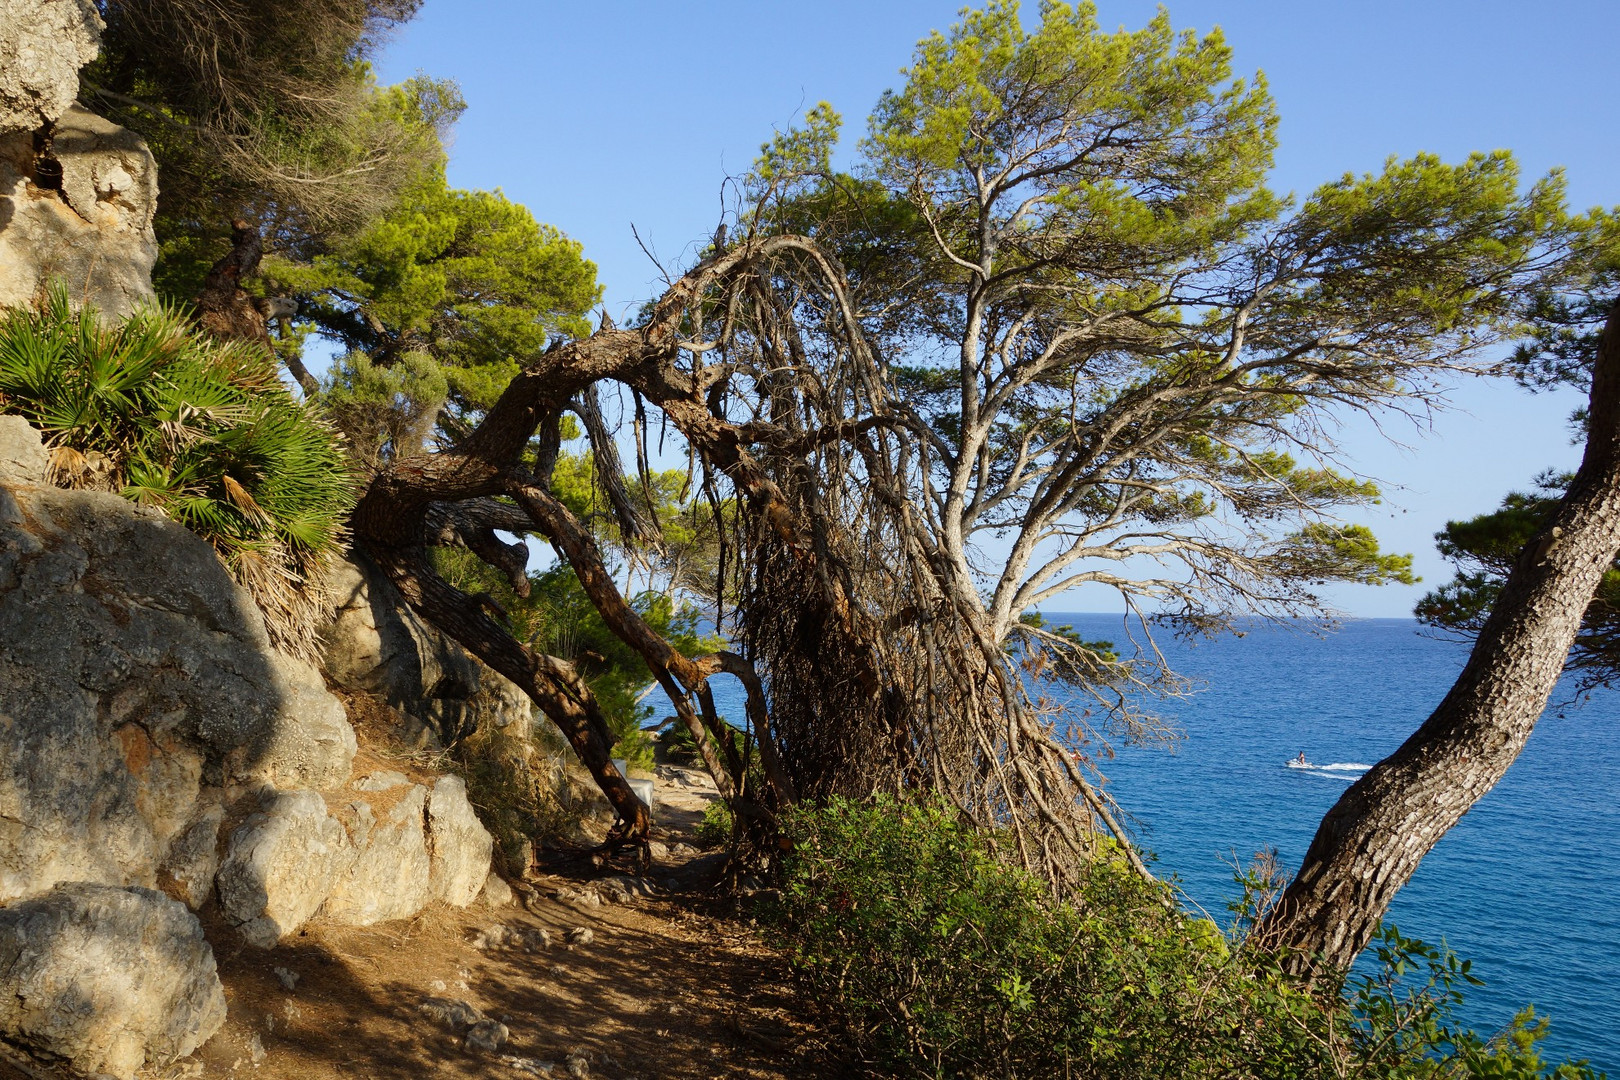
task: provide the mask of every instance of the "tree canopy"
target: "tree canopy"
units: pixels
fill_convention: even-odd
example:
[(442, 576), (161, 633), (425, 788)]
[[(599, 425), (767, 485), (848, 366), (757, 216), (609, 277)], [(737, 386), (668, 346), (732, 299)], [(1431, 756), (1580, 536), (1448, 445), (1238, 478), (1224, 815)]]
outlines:
[[(1563, 274), (1526, 293), (1522, 312), (1527, 331), (1508, 362), (1508, 369), (1523, 386), (1533, 391), (1569, 386), (1588, 393), (1602, 328), (1620, 293), (1620, 216), (1596, 209), (1581, 219)], [(1476, 637), (1500, 595), (1505, 581), (1531, 541), (1551, 519), (1574, 476), (1550, 470), (1537, 478), (1534, 491), (1507, 493), (1497, 510), (1463, 521), (1450, 521), (1436, 537), (1439, 553), (1458, 569), (1454, 579), (1421, 598), (1414, 612), (1420, 621), (1441, 631), (1470, 639)], [(1612, 684), (1620, 668), (1620, 569), (1618, 565), (1606, 572), (1588, 606), (1567, 663), (1583, 690)], [(1572, 426), (1584, 437), (1590, 416), (1583, 407), (1572, 416)]]

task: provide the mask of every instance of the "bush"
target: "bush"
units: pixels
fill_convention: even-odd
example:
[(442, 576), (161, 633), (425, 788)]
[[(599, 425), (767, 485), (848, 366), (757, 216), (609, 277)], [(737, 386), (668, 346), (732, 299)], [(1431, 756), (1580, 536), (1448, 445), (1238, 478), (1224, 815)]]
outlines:
[(273, 639), (290, 652), (308, 656), (324, 606), (316, 580), (322, 564), (336, 552), (356, 493), (342, 446), (334, 432), (297, 402), (281, 383), (274, 360), (250, 343), (213, 341), (197, 333), (177, 310), (145, 309), (117, 327), (103, 326), (93, 308), (73, 309), (65, 289), (56, 286), (35, 311), (13, 310), (0, 317), (0, 411), (20, 414), (45, 431), (51, 448), (54, 479), (66, 487), (98, 487), (154, 507), (209, 541), (263, 610)]
[(707, 845), (714, 846), (731, 843), (734, 829), (733, 814), (724, 799), (716, 798), (706, 804), (702, 817), (696, 827), (697, 840)]
[[(1214, 923), (1182, 914), (1167, 886), (1145, 882), (1118, 858), (1100, 857), (1070, 901), (1055, 902), (1041, 881), (1008, 866), (996, 838), (975, 833), (948, 807), (879, 799), (865, 805), (843, 801), (793, 814), (788, 829), (793, 845), (774, 922), (792, 960), (820, 996), (839, 1007), (856, 1048), (883, 1069), (917, 1077), (1244, 1077), (1287, 1078), (1348, 1077), (1541, 1076), (1534, 1023), (1519, 1023), (1501, 1038), (1489, 1041), (1447, 1025), (1468, 967), (1450, 954), (1388, 933), (1381, 945), (1381, 972), (1352, 986), (1348, 997), (1307, 990), (1266, 958), (1232, 947)], [(1590, 1070), (1550, 1075), (1590, 1078)], [(1411, 972), (1430, 978), (1413, 986)]]

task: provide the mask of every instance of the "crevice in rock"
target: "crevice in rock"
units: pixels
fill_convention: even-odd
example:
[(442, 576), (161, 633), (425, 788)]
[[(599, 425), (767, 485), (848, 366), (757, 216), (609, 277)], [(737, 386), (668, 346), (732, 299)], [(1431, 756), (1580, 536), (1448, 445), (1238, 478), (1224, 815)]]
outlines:
[(33, 132), (33, 164), (32, 183), (39, 189), (56, 191), (66, 202), (66, 197), (63, 191), (63, 167), (55, 155), (53, 141), (55, 122), (48, 121)]

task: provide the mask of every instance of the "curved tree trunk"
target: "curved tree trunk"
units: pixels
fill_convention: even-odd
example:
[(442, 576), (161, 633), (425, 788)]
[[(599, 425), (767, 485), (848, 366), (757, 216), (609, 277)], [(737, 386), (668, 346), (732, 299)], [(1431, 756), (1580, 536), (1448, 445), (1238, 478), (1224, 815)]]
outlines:
[(1556, 683), (1591, 595), (1620, 550), (1620, 307), (1612, 309), (1601, 340), (1592, 380), (1589, 435), (1582, 464), (1558, 509), (1522, 553), (1454, 686), (1426, 722), (1395, 752), (1354, 783), (1323, 818), (1296, 877), (1256, 932), (1259, 945), (1289, 947), (1296, 969), (1344, 970), (1367, 943), (1392, 899), (1436, 842), (1502, 777), (1523, 748)]

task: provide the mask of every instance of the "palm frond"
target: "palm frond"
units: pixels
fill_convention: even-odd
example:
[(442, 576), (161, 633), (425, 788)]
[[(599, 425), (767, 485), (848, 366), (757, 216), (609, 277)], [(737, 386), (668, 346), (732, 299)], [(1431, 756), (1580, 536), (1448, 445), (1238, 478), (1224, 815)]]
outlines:
[(34, 310), (17, 309), (0, 316), (0, 411), (20, 414), (44, 430), (52, 447), (52, 481), (67, 487), (100, 487), (161, 511), (209, 541), (264, 612), (273, 639), (286, 650), (309, 658), (326, 599), (312, 580), (341, 547), (358, 486), (337, 432), (287, 392), (272, 358), (250, 343), (214, 341), (199, 334), (176, 307), (146, 307), (117, 327), (105, 327), (92, 307), (74, 308), (66, 289), (55, 284)]

